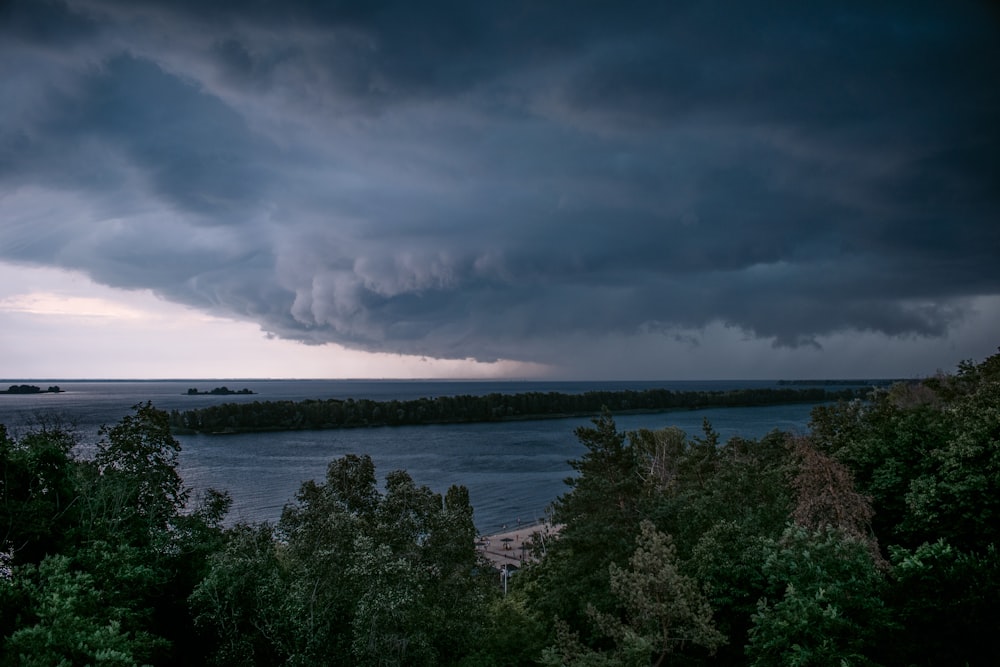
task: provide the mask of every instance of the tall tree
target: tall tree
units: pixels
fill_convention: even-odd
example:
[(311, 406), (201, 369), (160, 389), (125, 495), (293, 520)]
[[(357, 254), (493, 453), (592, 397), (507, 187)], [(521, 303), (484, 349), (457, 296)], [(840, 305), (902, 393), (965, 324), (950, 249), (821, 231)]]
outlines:
[(870, 498), (856, 491), (850, 470), (838, 461), (816, 449), (808, 438), (798, 437), (791, 440), (795, 457), (798, 463), (798, 470), (791, 484), (796, 494), (796, 504), (792, 512), (792, 520), (801, 527), (814, 531), (832, 528), (853, 539), (867, 544), (876, 563), (885, 565), (870, 524), (874, 514)]
[(526, 574), (535, 581), (533, 603), (547, 619), (558, 617), (570, 623), (573, 628), (583, 630), (589, 627), (585, 611), (587, 601), (604, 611), (615, 605), (610, 588), (609, 563), (624, 564), (633, 551), (640, 521), (643, 517), (643, 475), (648, 471), (626, 433), (619, 432), (610, 413), (606, 411), (593, 421), (594, 426), (577, 428), (576, 435), (587, 451), (581, 458), (569, 462), (578, 475), (565, 480), (571, 490), (554, 502), (553, 521), (563, 526), (558, 539), (552, 542), (542, 563)]
[(610, 563), (609, 572), (612, 591), (618, 606), (613, 612), (601, 612), (590, 604), (588, 614), (600, 633), (612, 639), (612, 646), (604, 651), (590, 649), (579, 642), (565, 628), (559, 633), (556, 645), (545, 652), (543, 663), (555, 664), (663, 665), (674, 653), (699, 647), (710, 653), (726, 641), (724, 636), (716, 629), (712, 619), (712, 610), (695, 580), (680, 571), (676, 550), (668, 535), (658, 532), (651, 521), (642, 521), (636, 548), (625, 568)]
[(106, 523), (108, 529), (120, 536), (120, 530), (130, 531), (130, 537), (139, 541), (164, 537), (164, 531), (183, 510), (189, 495), (177, 470), (180, 443), (171, 435), (167, 413), (154, 408), (150, 402), (134, 406), (133, 414), (124, 416), (116, 425), (102, 427), (94, 461), (98, 478), (96, 489), (104, 504), (98, 519)]

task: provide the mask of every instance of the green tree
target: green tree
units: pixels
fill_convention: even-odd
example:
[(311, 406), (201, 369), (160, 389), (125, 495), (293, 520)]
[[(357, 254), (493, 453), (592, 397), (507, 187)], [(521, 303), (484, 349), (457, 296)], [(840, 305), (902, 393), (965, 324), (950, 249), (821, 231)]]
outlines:
[(611, 413), (607, 411), (593, 421), (594, 427), (579, 427), (575, 433), (587, 450), (581, 458), (569, 462), (578, 475), (565, 481), (571, 489), (553, 504), (553, 522), (563, 525), (558, 539), (551, 542), (543, 562), (521, 575), (534, 581), (532, 601), (544, 618), (562, 618), (576, 630), (590, 627), (584, 611), (588, 602), (602, 611), (613, 607), (608, 566), (612, 563), (624, 564), (632, 552), (640, 520), (644, 517), (642, 467), (636, 450), (626, 433), (618, 431)]
[(189, 493), (176, 470), (179, 445), (170, 435), (166, 415), (147, 404), (139, 405), (116, 425), (103, 428), (94, 459), (78, 461), (70, 455), (75, 442), (66, 432), (43, 427), (15, 442), (4, 433), (0, 438), (0, 465), (4, 466), (2, 519), (7, 526), (6, 536), (20, 585), (7, 587), (4, 600), (16, 603), (17, 614), (3, 607), (4, 658), (20, 664), (22, 652), (79, 665), (93, 660), (128, 660), (157, 664), (195, 661), (199, 658), (186, 601), (196, 581), (201, 580), (208, 555), (220, 545), (221, 521), (229, 505), (228, 495), (208, 491), (200, 502), (188, 508)]
[(221, 665), (275, 665), (287, 661), (296, 649), (289, 640), (294, 629), (284, 607), (290, 585), (288, 569), (284, 567), (280, 545), (274, 540), (273, 529), (267, 524), (249, 526), (240, 524), (227, 531), (225, 547), (211, 556), (207, 573), (192, 592), (189, 601), (194, 614), (195, 626), (211, 648), (214, 662)]
[(884, 599), (901, 625), (892, 643), (901, 649), (887, 654), (887, 662), (937, 664), (996, 664), (998, 657), (981, 638), (993, 635), (1000, 626), (996, 604), (990, 592), (997, 589), (998, 573), (996, 550), (1000, 529), (1000, 355), (994, 355), (979, 363), (961, 362), (956, 373), (895, 386), (888, 391), (874, 393), (869, 402), (852, 402), (814, 409), (812, 443), (850, 470), (859, 493), (871, 498), (873, 513), (870, 526), (891, 563), (889, 585)]
[(1000, 543), (1000, 381), (981, 381), (942, 410), (950, 429), (946, 438), (927, 453), (925, 463), (910, 481), (906, 498), (909, 513), (902, 526), (909, 532), (927, 539), (937, 535), (964, 549), (978, 549), (984, 545)]
[(878, 642), (890, 636), (895, 627), (883, 600), (886, 582), (884, 572), (875, 561), (867, 543), (832, 527), (814, 531), (794, 525), (788, 528), (780, 540), (772, 542), (763, 570), (768, 582), (768, 595), (759, 601), (746, 651), (752, 665), (804, 665), (873, 664), (880, 650)]
[(70, 557), (57, 555), (45, 558), (35, 571), (31, 566), (17, 575), (26, 578), (34, 623), (26, 622), (7, 639), (4, 649), (7, 664), (34, 666), (97, 664), (129, 666), (149, 661), (165, 648), (166, 641), (147, 632), (126, 630), (124, 620), (131, 615), (130, 609), (108, 604), (107, 589), (90, 574), (72, 569)]
[(966, 366), (956, 379), (935, 378), (916, 387), (899, 387), (873, 395), (871, 403), (851, 403), (819, 408), (813, 412), (812, 439), (818, 449), (829, 454), (851, 470), (859, 492), (870, 497), (875, 511), (872, 523), (875, 535), (882, 545), (896, 544), (911, 549), (943, 537), (960, 549), (975, 549), (1000, 540), (1000, 423), (1000, 383), (990, 371), (996, 363), (993, 356), (978, 366)]
[(289, 620), (287, 633), (280, 641), (289, 648), (287, 664), (351, 664), (352, 624), (356, 605), (362, 594), (364, 580), (349, 573), (354, 562), (356, 537), (373, 533), (381, 497), (378, 491), (374, 465), (369, 456), (348, 455), (329, 463), (324, 484), (308, 481), (302, 485), (294, 503), (286, 506), (276, 530), (282, 544), (281, 559), (288, 587), (279, 612)]
[(76, 520), (78, 494), (72, 449), (76, 442), (66, 430), (45, 425), (17, 440), (10, 438), (4, 426), (0, 424), (0, 545), (10, 549), (13, 564), (38, 563), (48, 554), (54, 554), (63, 548), (67, 532)]
[(243, 527), (231, 533), (225, 552), (212, 559), (212, 568), (191, 597), (200, 629), (216, 641), (215, 661), (219, 664), (357, 665), (410, 665), (455, 664), (471, 652), (486, 621), (487, 603), (494, 586), (492, 577), (485, 577), (474, 546), (475, 531), (466, 489), (452, 487), (443, 499), (399, 470), (388, 474), (384, 493), (378, 493), (371, 457), (350, 455), (330, 463), (324, 482), (305, 482), (293, 503), (285, 508), (273, 539), (268, 531)]
[(713, 622), (711, 608), (695, 580), (680, 571), (676, 550), (668, 536), (656, 530), (652, 522), (643, 520), (637, 546), (626, 568), (612, 563), (609, 567), (611, 590), (618, 604), (615, 612), (602, 612), (590, 605), (588, 614), (601, 633), (611, 638), (614, 647), (603, 652), (591, 650), (576, 642), (563, 630), (557, 645), (545, 653), (546, 662), (557, 664), (662, 665), (673, 654), (698, 646), (710, 653), (726, 641)]
[(521, 587), (513, 587), (505, 596), (489, 595), (483, 605), (485, 612), (484, 622), (479, 629), (471, 652), (457, 662), (462, 667), (517, 667), (523, 665), (535, 665), (548, 640), (546, 625), (529, 603), (529, 597)]
[(133, 407), (133, 414), (124, 416), (116, 425), (102, 427), (94, 461), (94, 485), (90, 491), (92, 530), (102, 529), (119, 539), (126, 535), (131, 542), (147, 544), (170, 537), (168, 527), (183, 512), (189, 495), (177, 470), (180, 445), (170, 432), (168, 416), (147, 402)]
[[(544, 559), (518, 576), (536, 611), (545, 619), (560, 618), (563, 624), (550, 627), (554, 637), (579, 638), (581, 645), (606, 657), (614, 646), (607, 633), (595, 632), (594, 614), (611, 614), (621, 609), (612, 587), (609, 565), (624, 568), (636, 549), (642, 520), (650, 520), (660, 532), (671, 535), (671, 549), (676, 551), (679, 572), (698, 581), (715, 611), (715, 623), (726, 638), (717, 661), (743, 662), (742, 650), (759, 598), (767, 588), (760, 570), (766, 556), (765, 541), (780, 537), (795, 503), (790, 484), (796, 465), (786, 434), (775, 432), (758, 441), (735, 438), (724, 444), (706, 421), (702, 435), (692, 438), (677, 428), (619, 434), (609, 414), (594, 423), (596, 428), (578, 432), (589, 451), (574, 465), (581, 475), (569, 481), (573, 489), (556, 502), (555, 521), (564, 523), (557, 540), (551, 544)], [(592, 654), (574, 649), (571, 653), (585, 660), (597, 659)], [(684, 659), (695, 659), (689, 650)]]

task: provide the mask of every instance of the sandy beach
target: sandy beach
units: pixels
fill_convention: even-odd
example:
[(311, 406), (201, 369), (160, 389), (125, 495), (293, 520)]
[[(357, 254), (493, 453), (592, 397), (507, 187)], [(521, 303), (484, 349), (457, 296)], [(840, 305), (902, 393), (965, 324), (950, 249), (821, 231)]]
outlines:
[(526, 562), (535, 560), (527, 546), (537, 535), (541, 541), (554, 537), (558, 534), (560, 526), (543, 522), (518, 525), (507, 531), (480, 537), (477, 541), (477, 549), (482, 553), (498, 568), (507, 565), (519, 568)]

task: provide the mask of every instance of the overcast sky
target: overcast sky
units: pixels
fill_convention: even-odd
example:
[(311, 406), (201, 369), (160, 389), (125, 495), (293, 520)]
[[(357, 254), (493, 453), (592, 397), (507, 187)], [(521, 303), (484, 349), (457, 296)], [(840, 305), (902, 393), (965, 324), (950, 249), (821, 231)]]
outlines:
[(0, 377), (523, 377), (649, 379), (923, 376), (992, 354), (1000, 344), (1000, 18), (989, 2), (638, 2), (450, 1), (295, 2), (178, 0), (16, 0), (0, 3)]

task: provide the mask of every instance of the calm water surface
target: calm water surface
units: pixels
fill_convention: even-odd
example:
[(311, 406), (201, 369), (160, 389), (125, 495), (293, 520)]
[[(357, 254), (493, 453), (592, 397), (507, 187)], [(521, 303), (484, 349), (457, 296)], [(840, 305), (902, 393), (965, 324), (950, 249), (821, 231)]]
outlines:
[[(322, 479), (329, 461), (348, 453), (370, 454), (380, 480), (391, 470), (404, 469), (419, 483), (443, 494), (451, 484), (464, 484), (469, 490), (479, 531), (491, 532), (517, 521), (529, 521), (544, 515), (546, 507), (567, 489), (564, 480), (574, 472), (567, 462), (586, 452), (573, 433), (575, 428), (591, 424), (588, 418), (458, 425), (436, 425), (216, 436), (177, 436), (181, 444), (180, 471), (187, 484), (197, 491), (212, 488), (229, 491), (234, 501), (230, 521), (275, 521), (305, 479)], [(163, 410), (198, 408), (225, 402), (319, 398), (411, 399), (448, 395), (550, 391), (573, 393), (595, 390), (646, 389), (660, 387), (683, 391), (775, 386), (770, 382), (586, 382), (327, 381), (245, 380), (106, 382), (0, 380), (0, 385), (27, 383), (45, 387), (55, 383), (65, 390), (64, 394), (0, 395), (0, 420), (15, 434), (41, 419), (75, 425), (84, 455), (97, 439), (100, 425), (116, 423), (135, 403), (148, 401)], [(736, 435), (755, 439), (776, 428), (805, 433), (812, 405), (678, 411), (616, 417), (619, 430), (677, 426), (692, 434), (700, 433), (703, 418), (708, 418), (724, 440)], [(258, 392), (250, 396), (186, 396), (189, 386), (204, 391), (223, 385)]]

